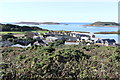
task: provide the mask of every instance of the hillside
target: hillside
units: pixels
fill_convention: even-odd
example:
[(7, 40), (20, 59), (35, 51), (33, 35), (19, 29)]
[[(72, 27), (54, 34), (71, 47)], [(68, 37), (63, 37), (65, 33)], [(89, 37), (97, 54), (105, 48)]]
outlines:
[(116, 26), (120, 26), (120, 24), (113, 22), (97, 22), (90, 24), (84, 26), (109, 26), (107, 27)]
[(44, 29), (37, 27), (26, 26), (22, 26), (10, 24), (0, 24), (0, 27), (1, 31), (38, 31), (36, 30), (46, 31), (46, 29)]

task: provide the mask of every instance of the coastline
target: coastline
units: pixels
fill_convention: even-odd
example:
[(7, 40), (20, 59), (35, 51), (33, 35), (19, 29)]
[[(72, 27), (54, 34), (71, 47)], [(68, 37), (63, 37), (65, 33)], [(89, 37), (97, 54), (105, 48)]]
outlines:
[(93, 34), (120, 34), (120, 32), (96, 32)]
[(120, 27), (120, 26), (108, 26), (96, 25), (81, 25), (83, 26), (87, 26), (90, 27), (88, 26), (92, 27), (90, 26), (95, 27)]

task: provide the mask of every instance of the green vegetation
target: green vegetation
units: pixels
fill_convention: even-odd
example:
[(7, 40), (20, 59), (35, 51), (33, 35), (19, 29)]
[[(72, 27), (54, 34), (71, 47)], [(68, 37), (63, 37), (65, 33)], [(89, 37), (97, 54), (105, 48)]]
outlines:
[(47, 32), (48, 32), (48, 30), (36, 27), (25, 26), (21, 26), (9, 24), (0, 24), (0, 28), (1, 30), (0, 34), (6, 34), (10, 33), (17, 34), (25, 34), (27, 32), (37, 32), (41, 34), (43, 34)]
[(0, 34), (6, 34), (10, 33), (17, 34), (22, 34), (26, 32), (0, 32)]
[(1, 31), (16, 31), (20, 32), (29, 31), (35, 31), (39, 30), (44, 31), (48, 31), (46, 29), (38, 28), (40, 27), (30, 26), (22, 26), (10, 24), (0, 24), (0, 27)]
[(119, 28), (118, 33), (120, 33), (120, 29)]
[(33, 31), (31, 32), (36, 32), (42, 34), (49, 32), (50, 31)]
[[(27, 32), (12, 32), (8, 31), (10, 32), (6, 31), (4, 32), (0, 32), (0, 34), (10, 34), (8, 33), (17, 34), (25, 34)], [(26, 31), (29, 32), (36, 32), (42, 34), (49, 32), (50, 31)]]
[(11, 34), (4, 34), (6, 35), (2, 35), (2, 40), (5, 41), (9, 39), (15, 39), (17, 37), (15, 37)]
[(9, 41), (15, 44), (20, 44), (26, 46), (31, 43), (32, 44), (37, 40), (35, 39), (34, 39), (28, 36), (24, 37), (15, 37), (11, 34), (10, 33), (8, 34), (2, 35), (2, 40), (5, 41)]
[(107, 47), (103, 46), (99, 46), (91, 45), (87, 46), (71, 45), (63, 45), (64, 42), (60, 41), (55, 41), (57, 42), (52, 43), (51, 42), (49, 46), (35, 46), (35, 45), (31, 47), (23, 49), (19, 48), (11, 48), (13, 47), (5, 48), (0, 48), (1, 53), (3, 62), (0, 65), (0, 66), (2, 69), (0, 73), (2, 80), (30, 80), (49, 79), (93, 79), (100, 79), (107, 78), (105, 79), (115, 78), (119, 78), (120, 58), (120, 47), (112, 46)]

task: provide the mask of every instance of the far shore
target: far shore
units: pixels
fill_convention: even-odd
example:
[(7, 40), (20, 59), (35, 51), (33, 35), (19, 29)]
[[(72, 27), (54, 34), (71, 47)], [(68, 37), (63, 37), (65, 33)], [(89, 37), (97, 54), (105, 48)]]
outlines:
[(90, 25), (84, 25), (82, 26), (87, 26), (98, 27), (120, 27), (120, 26), (100, 26), (94, 25), (96, 26)]
[(97, 21), (99, 22), (95, 22), (91, 24), (85, 25), (83, 26), (93, 26), (98, 27), (96, 26), (103, 27), (120, 27), (120, 24), (119, 23), (111, 22), (103, 22)]
[(96, 32), (93, 34), (120, 34), (120, 32)]

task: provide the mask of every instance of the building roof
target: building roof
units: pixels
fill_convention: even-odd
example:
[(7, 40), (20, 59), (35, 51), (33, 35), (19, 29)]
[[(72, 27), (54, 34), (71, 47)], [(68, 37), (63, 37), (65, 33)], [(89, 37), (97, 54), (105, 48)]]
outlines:
[(105, 43), (105, 41), (110, 42), (115, 42), (113, 43), (117, 42), (113, 39), (102, 39)]
[(55, 37), (49, 36), (49, 37), (46, 38), (48, 39), (50, 39), (55, 40), (59, 38)]

